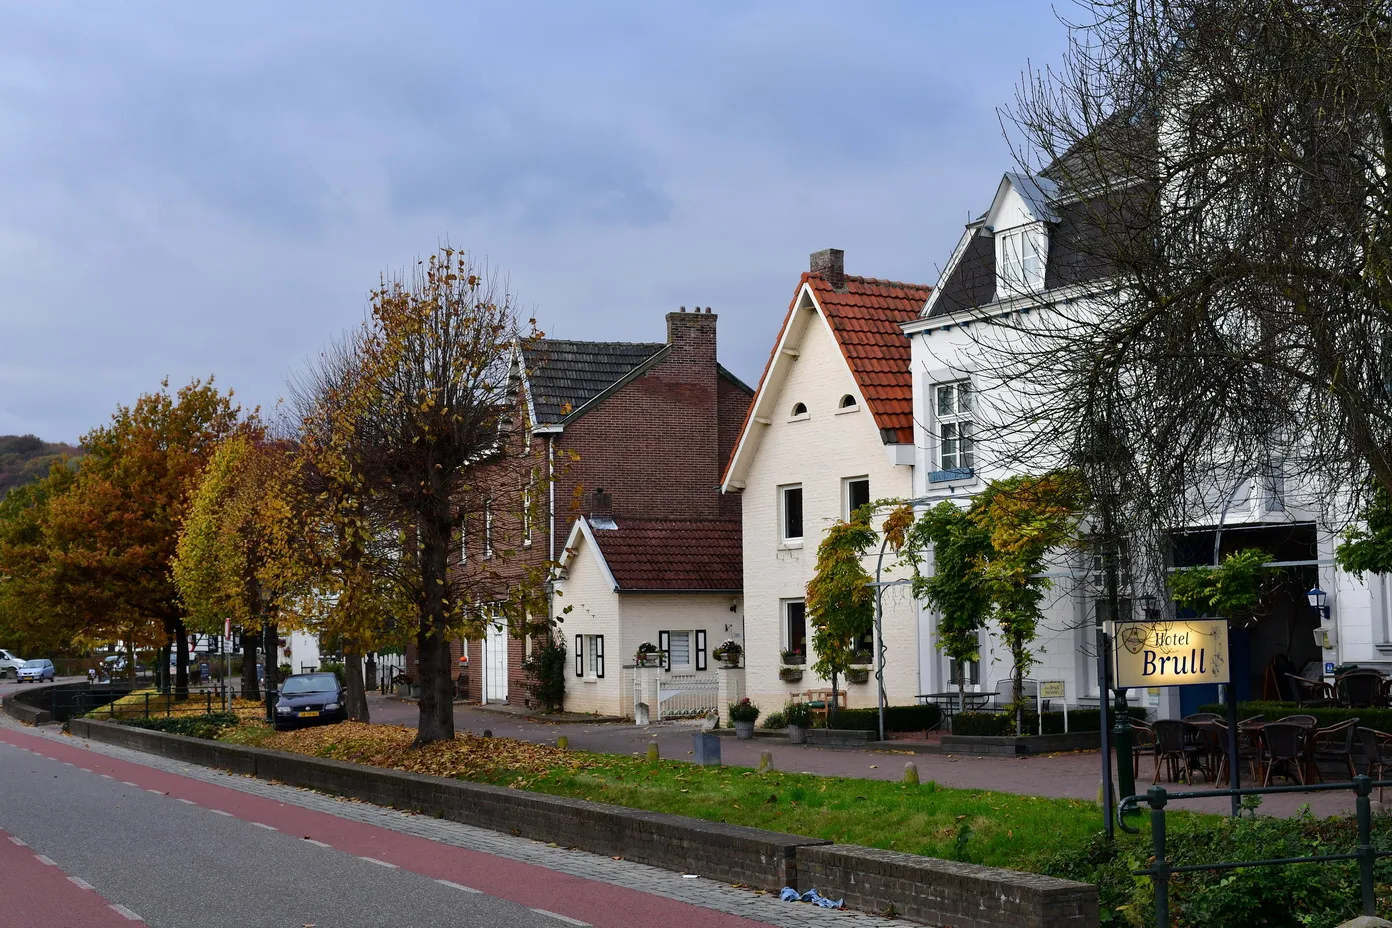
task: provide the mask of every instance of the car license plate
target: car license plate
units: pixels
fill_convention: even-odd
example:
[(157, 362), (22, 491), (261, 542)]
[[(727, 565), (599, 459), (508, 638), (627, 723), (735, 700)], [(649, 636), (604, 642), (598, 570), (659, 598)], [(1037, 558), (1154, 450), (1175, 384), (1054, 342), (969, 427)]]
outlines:
[(315, 717), (319, 716), (321, 712), (317, 711), (302, 711), (298, 713), (299, 718)]

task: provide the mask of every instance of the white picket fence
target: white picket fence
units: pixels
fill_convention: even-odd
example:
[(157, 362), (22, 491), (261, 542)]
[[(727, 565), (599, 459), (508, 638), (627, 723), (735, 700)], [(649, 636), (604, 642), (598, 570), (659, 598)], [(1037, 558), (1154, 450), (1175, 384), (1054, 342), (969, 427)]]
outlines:
[(700, 717), (718, 708), (718, 681), (714, 675), (661, 673), (658, 679), (659, 696), (657, 710), (658, 719)]

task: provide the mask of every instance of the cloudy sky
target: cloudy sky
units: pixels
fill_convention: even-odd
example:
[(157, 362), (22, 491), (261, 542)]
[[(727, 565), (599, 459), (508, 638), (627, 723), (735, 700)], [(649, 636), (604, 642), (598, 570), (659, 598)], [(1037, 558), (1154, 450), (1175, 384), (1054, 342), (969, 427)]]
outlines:
[(1057, 61), (1066, 38), (1047, 0), (950, 2), (482, 3), (78, 3), (20, 0), (0, 6), (0, 431), (71, 441), (144, 391), (213, 374), (247, 403), (268, 406), (327, 339), (361, 319), (372, 283), (445, 240), (489, 258), (550, 335), (607, 340), (662, 340), (663, 314), (681, 305), (711, 305), (720, 315), (721, 361), (755, 382), (809, 251), (842, 247), (850, 273), (934, 283), (970, 212), (982, 210), (1010, 161), (995, 109), (1010, 100), (1023, 68)]

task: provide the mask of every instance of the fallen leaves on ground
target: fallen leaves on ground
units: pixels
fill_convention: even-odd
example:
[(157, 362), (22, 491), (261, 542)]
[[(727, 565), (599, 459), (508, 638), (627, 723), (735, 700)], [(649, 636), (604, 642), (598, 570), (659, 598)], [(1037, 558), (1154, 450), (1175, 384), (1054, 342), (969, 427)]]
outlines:
[(340, 724), (277, 733), (260, 742), (264, 747), (315, 756), (429, 775), (480, 780), (501, 771), (538, 775), (553, 771), (577, 772), (597, 764), (589, 755), (498, 737), (483, 738), (467, 733), (458, 733), (453, 741), (436, 742), (419, 748), (412, 747), (417, 731), (408, 727), (345, 722)]

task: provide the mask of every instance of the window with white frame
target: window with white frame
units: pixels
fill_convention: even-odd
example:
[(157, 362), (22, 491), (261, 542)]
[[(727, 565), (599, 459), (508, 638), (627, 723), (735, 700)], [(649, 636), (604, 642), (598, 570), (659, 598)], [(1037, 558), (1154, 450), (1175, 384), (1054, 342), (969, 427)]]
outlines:
[(708, 664), (706, 631), (702, 629), (694, 630), (661, 630), (658, 634), (658, 650), (662, 659), (663, 669), (670, 672), (687, 673), (706, 670)]
[(460, 563), (467, 562), (468, 550), (468, 517), (467, 512), (460, 514), (459, 525)]
[(493, 557), (493, 517), (492, 508), (493, 502), (491, 498), (487, 498), (484, 502), (484, 524), (483, 555), (485, 559)]
[(779, 504), (781, 528), (781, 538), (784, 543), (801, 543), (803, 539), (803, 487), (799, 484), (779, 487)]
[(1032, 292), (1043, 288), (1045, 265), (1045, 233), (1039, 226), (1030, 225), (997, 233), (998, 288), (1001, 299), (1023, 292)]
[(605, 676), (604, 653), (604, 635), (584, 635), (576, 634), (575, 639), (575, 677), (587, 679), (601, 679)]
[(801, 655), (800, 663), (806, 661), (808, 653), (807, 625), (805, 600), (787, 600), (783, 603), (784, 623), (783, 650), (794, 655)]
[(939, 471), (968, 470), (974, 469), (974, 392), (970, 380), (935, 385), (935, 413), (939, 443), (939, 454), (938, 467)]
[(523, 546), (530, 546), (532, 542), (532, 510), (534, 477), (522, 490), (521, 499), (522, 508), (521, 513), (522, 542)]
[(843, 518), (849, 520), (852, 514), (860, 507), (870, 502), (870, 485), (868, 477), (856, 477), (843, 479), (843, 497), (844, 507)]

